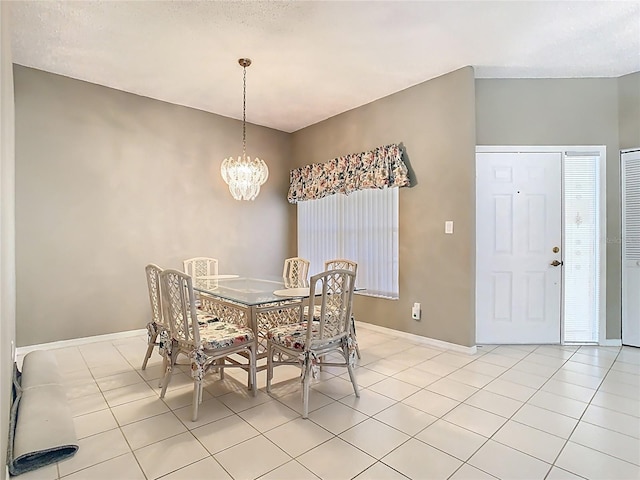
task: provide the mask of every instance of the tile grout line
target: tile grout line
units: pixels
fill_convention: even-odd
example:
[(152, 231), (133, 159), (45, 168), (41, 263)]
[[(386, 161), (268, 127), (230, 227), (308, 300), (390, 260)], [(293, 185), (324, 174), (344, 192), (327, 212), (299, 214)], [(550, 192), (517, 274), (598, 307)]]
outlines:
[[(449, 410), (442, 415), (438, 417), (436, 421), (441, 420), (448, 422), (443, 417), (447, 415), (451, 411), (456, 408), (460, 405), (464, 405), (471, 406), (475, 408), (478, 408), (494, 415), (499, 416), (503, 418), (507, 418), (506, 422), (502, 425), (511, 420), (515, 421), (517, 420), (513, 420), (513, 416), (515, 416), (519, 410), (523, 408), (525, 404), (529, 404), (530, 399), (537, 393), (541, 391), (544, 386), (549, 382), (558, 371), (562, 369), (562, 368), (574, 355), (580, 351), (580, 348), (573, 351), (571, 355), (564, 361), (560, 367), (556, 368), (555, 372), (552, 375), (548, 376), (544, 383), (536, 389), (534, 394), (530, 395), (526, 401), (522, 402), (521, 401), (522, 405), (516, 410), (514, 412), (510, 417), (502, 417), (502, 415), (498, 415), (494, 413), (484, 409), (480, 407), (476, 407), (470, 404), (467, 404), (466, 401), (474, 395), (482, 390), (510, 399), (510, 400), (519, 401), (510, 397), (493, 392), (488, 391), (490, 390), (485, 390), (485, 387), (508, 372), (513, 370), (514, 371), (519, 371), (514, 369), (515, 366), (537, 351), (541, 347), (539, 346), (533, 350), (529, 352), (524, 357), (520, 359), (514, 364), (499, 375), (495, 377), (492, 376), (492, 380), (486, 384), (482, 387), (478, 388), (474, 386), (457, 380), (449, 377), (449, 380), (460, 384), (474, 388), (478, 389), (471, 395), (470, 395), (461, 401), (454, 399), (453, 400), (457, 402), (458, 405)], [(565, 447), (568, 443), (571, 436), (575, 431), (577, 427), (582, 420), (587, 408), (592, 405), (592, 401), (594, 397), (600, 390), (600, 388), (605, 379), (611, 373), (612, 369), (620, 355), (622, 349), (619, 349), (615, 359), (612, 364), (608, 366), (607, 372), (598, 385), (598, 388), (594, 389), (594, 393), (589, 401), (590, 402), (585, 402), (587, 406), (581, 415), (579, 419), (577, 419), (576, 423), (568, 437), (565, 441), (564, 445), (560, 450), (553, 463), (547, 475), (548, 475), (553, 467), (555, 467), (555, 463), (559, 457)], [(402, 404), (406, 398), (408, 398), (412, 395), (421, 391), (429, 391), (436, 394), (441, 395), (442, 394), (428, 390), (427, 387), (432, 384), (429, 384), (424, 387), (420, 387), (412, 384), (408, 382), (403, 382), (408, 384), (420, 388), (415, 393), (405, 397), (399, 401), (395, 398), (387, 397), (395, 402), (391, 405), (372, 415), (367, 413), (361, 412), (355, 408), (354, 410), (358, 411), (366, 416), (366, 418), (360, 422), (348, 428), (352, 428), (369, 419), (374, 419), (372, 420), (380, 421), (373, 417), (378, 414), (398, 404)], [(368, 390), (372, 392), (386, 397), (386, 395), (380, 393), (370, 389), (369, 387), (388, 379), (394, 379), (397, 374), (405, 371), (410, 370), (415, 367), (415, 365), (411, 366), (411, 365), (405, 366), (407, 367), (402, 370), (391, 375), (386, 374), (382, 374), (385, 378), (379, 380), (371, 384), (366, 387), (362, 387), (364, 390)], [(456, 368), (456, 369), (443, 376), (431, 383), (434, 383), (440, 380), (448, 377), (454, 373), (473, 363), (481, 360), (483, 356), (495, 350), (495, 348), (490, 351), (485, 353), (484, 353), (466, 364)], [(412, 435), (402, 443), (397, 446), (391, 451), (386, 453), (383, 457), (388, 455), (396, 449), (400, 447), (412, 439), (414, 439), (422, 443), (425, 443), (415, 437), (425, 430), (431, 425), (436, 422), (432, 422), (432, 423), (413, 435)], [(364, 470), (363, 472), (369, 469), (374, 465), (379, 462), (386, 465), (381, 459), (377, 458), (361, 449), (355, 445), (347, 441), (348, 440), (341, 439), (350, 445), (375, 459), (375, 462)], [(75, 347), (77, 348), (84, 362), (86, 367), (89, 371), (94, 382), (98, 385), (97, 380), (94, 375), (92, 369), (88, 367), (85, 356), (79, 348)], [(339, 403), (349, 408), (354, 408), (350, 406), (345, 404), (341, 400), (350, 396), (352, 394), (342, 397), (338, 398), (328, 397), (331, 398), (331, 403), (326, 406), (334, 404)], [(133, 369), (139, 376), (140, 374), (127, 358), (120, 350), (117, 346), (112, 344), (112, 346), (116, 348), (124, 359)], [(495, 434), (500, 431), (501, 427), (493, 433), (491, 437), (487, 438), (487, 440), (479, 447), (474, 452), (469, 458), (473, 457), (478, 450), (488, 442), (488, 440), (492, 439)], [(104, 393), (100, 387), (98, 386), (103, 399), (112, 415), (113, 415), (112, 408), (106, 400)], [(122, 426), (121, 427), (119, 423), (116, 419), (116, 423), (126, 441), (130, 451), (133, 453), (131, 446), (121, 430)], [(259, 432), (259, 435), (263, 436), (267, 440), (281, 450), (283, 450), (279, 446), (270, 440), (265, 435), (266, 431), (264, 432)], [(436, 358), (444, 353), (448, 353), (447, 351), (443, 351), (432, 357), (420, 363), (424, 363), (431, 360)], [(461, 460), (447, 452), (438, 449), (438, 448), (428, 444), (425, 444), (440, 451), (452, 457), (457, 459), (455, 460)], [(540, 461), (544, 461), (526, 453), (516, 449), (510, 445), (506, 445), (510, 448), (514, 448), (514, 450), (518, 451), (533, 458)], [(559, 412), (554, 412), (543, 407), (537, 407), (557, 414), (566, 416), (572, 420), (576, 420), (575, 418), (567, 416)], [(178, 420), (180, 422), (184, 425), (184, 423), (179, 417), (178, 418), (173, 408), (169, 407), (169, 409)], [(283, 403), (277, 398), (271, 397), (272, 400), (276, 400), (282, 405), (288, 408), (292, 408), (287, 405)], [(467, 461), (463, 461), (459, 467), (452, 474), (452, 475), (466, 464), (467, 464)], [(332, 436), (327, 442), (333, 439), (338, 438), (340, 434), (332, 434)], [(386, 423), (382, 422), (384, 424), (395, 430), (405, 433), (391, 425), (387, 425)], [(293, 457), (286, 452), (283, 452), (289, 456), (291, 460), (297, 461), (297, 457)], [(581, 375), (589, 376), (593, 376), (591, 375), (582, 373), (582, 372), (577, 371), (573, 372)], [(340, 378), (340, 375), (334, 375), (329, 379), (323, 380), (326, 381), (330, 380), (334, 378)], [(232, 414), (241, 418), (239, 412), (233, 411), (232, 409)], [(299, 416), (294, 419), (287, 421), (280, 425), (284, 425), (287, 423), (294, 421), (299, 418)], [(59, 464), (57, 464), (58, 479), (60, 477)], [(589, 388), (581, 386), (583, 385), (569, 383), (572, 385), (576, 385), (576, 386), (584, 388)], [(576, 400), (572, 398), (561, 395), (561, 397), (566, 398), (570, 400)], [(486, 375), (479, 372), (470, 371), (479, 375)], [(195, 438), (195, 436), (192, 432), (192, 430), (187, 427), (187, 429)], [(469, 430), (464, 427), (457, 426), (460, 428), (473, 432), (472, 430)], [(595, 450), (602, 454), (611, 456), (604, 452), (600, 452), (599, 450)], [(142, 378), (143, 382), (149, 385), (146, 379)], [(381, 360), (387, 359), (389, 355), (388, 353), (387, 356), (380, 359)], [(116, 456), (112, 458), (117, 458), (124, 455), (124, 454)], [(612, 456), (610, 457), (615, 458), (623, 461), (626, 463), (630, 463)], [(214, 395), (211, 396), (215, 399), (218, 398)], [(144, 473), (144, 472), (139, 464), (140, 470)], [(199, 441), (196, 436), (196, 440), (204, 447)], [(365, 365), (361, 365), (362, 368), (366, 368)], [(447, 398), (451, 398), (446, 395), (442, 395)], [(621, 413), (623, 412), (618, 412), (614, 410), (611, 410), (617, 413)], [(614, 430), (610, 430), (617, 433), (621, 433)], [(550, 434), (549, 432), (545, 432), (544, 430), (539, 430), (541, 431)], [(495, 365), (488, 362), (485, 362), (491, 365)], [(395, 379), (401, 382), (404, 380)], [(307, 452), (303, 452), (302, 454), (298, 455), (298, 457), (303, 454)], [(180, 467), (181, 468), (185, 468), (187, 465)], [(322, 428), (325, 428), (320, 425), (315, 423)], [(103, 461), (98, 463), (103, 463), (108, 460)], [(371, 370), (373, 371), (380, 374), (380, 372), (376, 372), (375, 370)], [(516, 385), (527, 386), (525, 385), (521, 385), (516, 383)], [(222, 465), (220, 466), (226, 471)], [(213, 454), (208, 455), (213, 457)], [(535, 406), (537, 405), (530, 404), (530, 405)], [(306, 469), (304, 465), (301, 466)], [(388, 468), (394, 468), (389, 466), (388, 466)], [(449, 366), (455, 366), (454, 364)], [(134, 453), (134, 458), (138, 459), (136, 458)], [(560, 466), (555, 468), (561, 468)], [(398, 471), (395, 468), (394, 471)], [(357, 475), (360, 475), (362, 472), (361, 472)], [(583, 355), (588, 355), (587, 353)], [(582, 361), (578, 363), (583, 363)], [(499, 364), (495, 366), (500, 366)], [(527, 371), (523, 373), (528, 373)], [(535, 375), (534, 373), (530, 375)], [(552, 391), (548, 393), (553, 393)], [(125, 403), (130, 403), (129, 401)], [(254, 408), (253, 406), (249, 408)], [(423, 413), (428, 413), (423, 411)], [(528, 426), (531, 428), (536, 428), (532, 427)], [(272, 428), (277, 428), (276, 426)], [(604, 426), (600, 428), (605, 428)], [(568, 383), (570, 382), (566, 382), (564, 383)], [(269, 431), (273, 429), (267, 430)], [(565, 471), (565, 469), (561, 469)], [(318, 447), (317, 446), (312, 448)], [(468, 465), (472, 466), (471, 464)], [(607, 407), (601, 407), (606, 408)], [(543, 353), (538, 353), (541, 354)], [(549, 356), (552, 357), (554, 356)], [(596, 365), (591, 365), (594, 366)], [(527, 387), (530, 388), (532, 387)], [(616, 394), (611, 394), (614, 395)], [(625, 398), (627, 397), (622, 397)], [(319, 407), (322, 408), (324, 407)], [(136, 422), (131, 422), (134, 423)], [(600, 425), (595, 425), (598, 426)], [(588, 448), (590, 447), (585, 447)], [(197, 462), (192, 462), (195, 463)], [(280, 467), (275, 467), (278, 468)], [(478, 467), (473, 467), (476, 468)], [(181, 469), (176, 469), (179, 470)]]
[[(595, 396), (599, 391), (602, 384), (610, 372), (617, 359), (622, 351), (621, 346), (616, 356), (616, 357), (609, 367), (606, 374), (605, 374), (600, 383), (594, 394), (589, 401), (586, 407), (575, 426), (556, 457), (554, 461), (554, 466), (555, 464), (566, 447), (585, 414), (592, 401)], [(639, 466), (620, 458), (614, 456), (602, 451), (594, 449), (588, 446), (576, 443), (581, 446), (624, 462), (628, 463), (632, 465)], [(604, 427), (600, 427), (616, 433), (621, 433)], [(593, 425), (591, 422), (584, 422)]]

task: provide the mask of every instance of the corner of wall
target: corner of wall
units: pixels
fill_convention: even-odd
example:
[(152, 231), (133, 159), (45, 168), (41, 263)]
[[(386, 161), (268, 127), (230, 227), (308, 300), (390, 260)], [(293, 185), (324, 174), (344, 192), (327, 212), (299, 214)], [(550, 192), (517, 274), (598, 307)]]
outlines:
[(618, 78), (618, 116), (619, 138), (619, 145), (620, 149), (626, 149), (640, 147), (640, 72), (636, 72)]
[[(12, 346), (15, 342), (15, 284), (15, 174), (14, 111), (13, 74), (11, 56), (11, 41), (9, 31), (9, 23), (11, 2), (0, 2), (0, 160), (0, 319), (0, 452), (6, 452), (8, 444), (9, 420), (13, 367)], [(6, 478), (6, 469), (2, 469), (0, 476)]]

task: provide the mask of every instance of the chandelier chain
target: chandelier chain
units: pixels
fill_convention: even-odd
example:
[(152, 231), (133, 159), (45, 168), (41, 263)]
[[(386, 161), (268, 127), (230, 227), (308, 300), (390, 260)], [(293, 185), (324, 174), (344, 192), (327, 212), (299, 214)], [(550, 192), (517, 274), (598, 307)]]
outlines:
[(243, 159), (246, 158), (246, 66), (243, 66)]

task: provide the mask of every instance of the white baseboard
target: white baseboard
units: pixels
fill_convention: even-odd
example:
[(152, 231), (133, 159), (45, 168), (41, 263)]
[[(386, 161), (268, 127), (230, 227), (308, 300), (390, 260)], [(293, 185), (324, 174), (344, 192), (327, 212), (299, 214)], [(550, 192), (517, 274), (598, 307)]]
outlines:
[(36, 350), (48, 350), (89, 344), (99, 342), (115, 340), (143, 335), (147, 333), (147, 329), (141, 329), (116, 333), (66, 340), (53, 342), (49, 343), (19, 347), (16, 350), (16, 356), (21, 356)]
[(622, 342), (621, 339), (606, 339), (600, 342), (599, 341), (599, 346), (608, 347), (617, 347), (622, 346)]
[(367, 329), (394, 336), (404, 338), (416, 343), (454, 351), (472, 355), (477, 353), (477, 346), (468, 347), (443, 341), (396, 330), (371, 324), (356, 321), (357, 330), (359, 328)]
[[(146, 329), (135, 330), (102, 335), (60, 341), (42, 344), (19, 347), (16, 350), (16, 356), (22, 356), (32, 351), (39, 350), (48, 350), (89, 344), (98, 342), (109, 341), (137, 336), (146, 334)], [(384, 327), (356, 321), (357, 328), (367, 329), (394, 336), (408, 339), (413, 342), (468, 354), (473, 354), (477, 353), (477, 346), (468, 347), (439, 340), (408, 333)]]

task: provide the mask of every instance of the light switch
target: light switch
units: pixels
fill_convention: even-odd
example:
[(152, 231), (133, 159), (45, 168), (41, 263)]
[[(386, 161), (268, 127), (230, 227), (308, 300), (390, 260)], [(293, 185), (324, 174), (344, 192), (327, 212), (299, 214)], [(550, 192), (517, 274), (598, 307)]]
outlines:
[(453, 234), (453, 221), (445, 221), (445, 233), (448, 234)]

